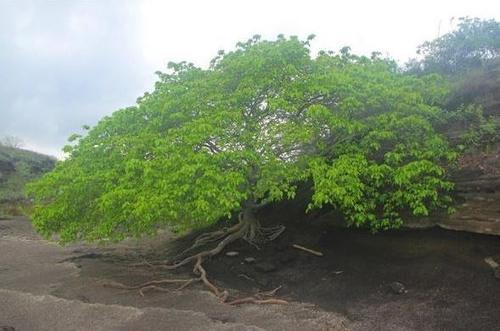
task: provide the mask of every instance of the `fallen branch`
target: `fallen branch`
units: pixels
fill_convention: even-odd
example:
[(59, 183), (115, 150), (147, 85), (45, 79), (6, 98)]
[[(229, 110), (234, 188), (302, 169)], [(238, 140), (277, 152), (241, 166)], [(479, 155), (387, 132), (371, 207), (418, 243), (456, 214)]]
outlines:
[(494, 269), (500, 266), (499, 265), (496, 261), (494, 261), (492, 257), (488, 257), (483, 260), (488, 264), (488, 265)]
[(310, 249), (296, 244), (294, 244), (291, 246), (297, 249), (302, 250), (309, 253), (314, 255), (317, 256), (322, 257), (324, 253)]

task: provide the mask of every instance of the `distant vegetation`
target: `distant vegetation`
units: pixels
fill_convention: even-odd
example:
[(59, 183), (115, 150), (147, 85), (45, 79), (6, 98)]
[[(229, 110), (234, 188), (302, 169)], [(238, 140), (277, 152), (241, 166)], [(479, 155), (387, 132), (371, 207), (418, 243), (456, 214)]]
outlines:
[[(17, 146), (18, 139), (13, 140), (9, 138), (6, 141), (4, 138), (0, 144), (0, 216), (14, 215), (18, 215), (22, 213), (22, 208), (28, 205), (26, 196), (24, 191), (26, 183), (38, 178), (43, 174), (53, 169), (55, 162), (55, 158), (29, 151), (20, 149), (12, 146), (11, 142), (15, 141)], [(10, 146), (5, 146), (6, 142)]]
[(445, 125), (440, 130), (449, 136), (461, 151), (472, 150), (488, 150), (490, 146), (500, 142), (500, 23), (494, 20), (483, 20), (465, 17), (460, 19), (457, 29), (434, 40), (426, 42), (418, 48), (418, 57), (410, 61), (406, 66), (406, 73), (414, 75), (425, 75), (431, 73), (436, 73), (441, 75), (447, 80), (450, 90), (443, 107), (448, 110), (448, 119)]
[(0, 145), (6, 146), (7, 147), (20, 148), (23, 146), (23, 142), (20, 138), (13, 136), (4, 136), (4, 137), (0, 139)]
[(432, 73), (437, 73), (444, 76), (449, 82), (451, 90), (445, 107), (451, 110), (457, 109), (462, 105), (469, 105), (474, 104), (481, 107), (486, 117), (500, 116), (500, 66), (500, 23), (494, 20), (484, 20), (468, 18), (460, 18), (458, 28), (454, 31), (432, 41), (426, 42), (418, 48), (419, 58), (411, 60), (407, 65), (407, 73), (421, 75)]
[(434, 40), (425, 42), (418, 48), (417, 52), (420, 58), (411, 60), (408, 64), (409, 72), (418, 73), (438, 73), (447, 76), (454, 76), (466, 73), (475, 70), (484, 68), (498, 61), (500, 54), (500, 23), (494, 20), (482, 20), (475, 18), (459, 18), (459, 23), (457, 29)]

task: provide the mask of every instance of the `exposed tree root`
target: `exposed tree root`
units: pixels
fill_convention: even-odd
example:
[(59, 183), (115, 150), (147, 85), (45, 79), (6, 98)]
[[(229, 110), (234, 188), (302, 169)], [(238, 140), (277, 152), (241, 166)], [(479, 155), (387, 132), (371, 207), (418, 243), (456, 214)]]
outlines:
[(288, 304), (288, 302), (284, 300), (278, 299), (262, 299), (264, 300), (253, 298), (255, 297), (246, 297), (248, 298), (243, 298), (234, 300), (230, 302), (227, 303), (230, 305), (239, 305), (248, 303), (259, 304)]
[[(201, 263), (206, 259), (212, 257), (220, 253), (229, 244), (239, 239), (243, 239), (258, 248), (258, 244), (276, 239), (286, 228), (283, 226), (279, 226), (267, 228), (262, 227), (250, 210), (240, 213), (238, 224), (228, 228), (200, 235), (195, 240), (194, 244), (177, 256), (178, 262), (170, 263), (165, 261), (149, 262), (145, 261), (133, 266), (143, 265), (170, 270), (178, 268), (194, 262), (193, 273), (199, 277), (187, 279), (165, 279), (152, 281), (133, 286), (129, 286), (118, 283), (114, 283), (106, 284), (106, 286), (130, 290), (139, 290), (139, 294), (143, 297), (146, 290), (155, 290), (164, 292), (170, 290), (160, 285), (173, 284), (182, 284), (175, 290), (181, 290), (196, 282), (202, 282), (221, 302), (233, 305), (238, 305), (247, 303), (262, 304), (287, 304), (287, 301), (278, 299), (270, 298), (274, 296), (281, 286), (271, 291), (258, 293), (253, 296), (228, 301), (229, 297), (229, 293), (225, 290), (222, 291), (207, 278), (207, 273)], [(217, 245), (211, 249), (202, 251), (187, 257), (183, 257), (198, 248), (219, 241)]]
[(270, 291), (260, 292), (255, 295), (258, 298), (274, 296), (277, 292), (278, 291), (282, 288), (281, 284), (280, 286)]
[(234, 301), (226, 302), (230, 305), (239, 305), (247, 303), (260, 304), (288, 304), (288, 302), (284, 300), (280, 299), (270, 298), (275, 296), (277, 292), (283, 286), (280, 286), (270, 291), (260, 292), (252, 296), (233, 300)]
[(222, 239), (227, 236), (241, 229), (242, 225), (240, 220), (240, 222), (229, 228), (225, 228), (221, 230), (216, 231), (202, 234), (196, 238), (193, 245), (182, 252), (175, 257), (174, 260), (180, 259), (185, 256), (189, 253), (200, 247), (202, 247), (210, 243), (215, 242)]
[(196, 277), (191, 279), (167, 279), (155, 280), (140, 284), (139, 285), (129, 286), (116, 282), (108, 282), (103, 284), (103, 286), (108, 287), (123, 289), (130, 290), (139, 290), (139, 294), (144, 297), (144, 291), (153, 289), (160, 291), (170, 291), (167, 289), (158, 285), (169, 284), (177, 284), (182, 283), (182, 285), (177, 289), (181, 289), (186, 287), (194, 282), (199, 280)]

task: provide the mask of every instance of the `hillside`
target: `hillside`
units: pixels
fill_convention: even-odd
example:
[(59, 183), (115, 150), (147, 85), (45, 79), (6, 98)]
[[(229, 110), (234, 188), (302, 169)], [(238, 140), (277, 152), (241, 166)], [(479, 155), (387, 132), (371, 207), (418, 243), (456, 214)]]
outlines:
[(26, 200), (24, 189), (26, 183), (34, 179), (39, 177), (44, 173), (51, 170), (54, 166), (56, 161), (54, 157), (49, 156), (26, 150), (0, 145), (0, 215), (19, 214), (21, 205), (25, 204)]

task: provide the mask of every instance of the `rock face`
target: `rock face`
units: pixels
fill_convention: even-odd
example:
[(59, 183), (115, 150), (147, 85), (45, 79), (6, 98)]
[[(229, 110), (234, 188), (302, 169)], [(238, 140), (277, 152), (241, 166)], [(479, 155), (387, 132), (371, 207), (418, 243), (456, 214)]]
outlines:
[(500, 235), (500, 175), (493, 177), (487, 177), (465, 180), (457, 183), (457, 189), (459, 197), (463, 198), (463, 203), (459, 204), (455, 213), (439, 221), (438, 225), (444, 228), (450, 229), (467, 231), (486, 234)]
[(461, 169), (453, 175), (453, 179), (456, 185), (456, 199), (458, 203), (456, 207), (456, 212), (451, 215), (441, 218), (437, 223), (440, 227), (450, 229), (467, 231), (486, 234), (500, 235), (500, 143), (495, 146), (491, 146), (487, 152), (479, 151), (465, 155), (461, 161)]

